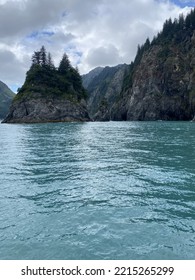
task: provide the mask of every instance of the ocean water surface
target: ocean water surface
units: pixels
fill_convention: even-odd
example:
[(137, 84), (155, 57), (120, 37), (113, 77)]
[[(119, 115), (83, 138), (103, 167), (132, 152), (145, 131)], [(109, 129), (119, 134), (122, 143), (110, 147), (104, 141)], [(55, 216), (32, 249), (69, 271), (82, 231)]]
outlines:
[(195, 259), (195, 123), (187, 122), (112, 122), (100, 123), (59, 123), (37, 124), (0, 124), (0, 259), (141, 259)]

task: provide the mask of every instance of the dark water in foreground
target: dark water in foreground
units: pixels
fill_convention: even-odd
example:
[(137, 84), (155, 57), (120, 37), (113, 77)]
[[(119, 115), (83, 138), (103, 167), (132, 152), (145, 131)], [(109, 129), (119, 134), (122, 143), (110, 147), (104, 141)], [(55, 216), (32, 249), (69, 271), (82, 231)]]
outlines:
[(195, 123), (185, 122), (110, 122), (106, 123), (64, 123), (48, 124), (14, 125), (0, 124), (0, 259), (195, 259)]

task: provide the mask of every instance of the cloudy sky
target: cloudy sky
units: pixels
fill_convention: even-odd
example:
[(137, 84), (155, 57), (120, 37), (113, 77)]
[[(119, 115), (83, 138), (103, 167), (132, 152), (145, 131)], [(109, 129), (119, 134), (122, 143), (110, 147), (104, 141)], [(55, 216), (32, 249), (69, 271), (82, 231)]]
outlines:
[(53, 59), (57, 66), (64, 52), (67, 53), (73, 66), (78, 66), (81, 74), (86, 73), (97, 66), (114, 65), (121, 63), (129, 63), (134, 59), (138, 44), (143, 44), (147, 37), (151, 39), (161, 29), (165, 19), (178, 17), (180, 13), (186, 14), (191, 8), (195, 6), (195, 0), (101, 0), (0, 0), (0, 80), (7, 84), (14, 91), (23, 84), (25, 78), (25, 74), (31, 63), (31, 56), (35, 50), (39, 50), (42, 45), (45, 45), (46, 49), (52, 53)]

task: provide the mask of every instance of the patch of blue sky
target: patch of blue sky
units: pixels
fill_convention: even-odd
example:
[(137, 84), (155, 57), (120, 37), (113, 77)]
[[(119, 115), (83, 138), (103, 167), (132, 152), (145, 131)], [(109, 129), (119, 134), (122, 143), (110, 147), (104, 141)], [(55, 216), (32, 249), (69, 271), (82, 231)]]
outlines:
[(77, 57), (82, 57), (83, 53), (80, 51), (75, 51), (75, 55), (79, 56)]
[(64, 47), (64, 51), (68, 53), (69, 52), (73, 52), (71, 51), (76, 50), (76, 48), (75, 44), (71, 43), (70, 43), (66, 44), (66, 46)]
[(77, 56), (75, 63), (76, 67), (77, 66), (81, 63), (81, 57), (83, 56)]
[(10, 89), (15, 93), (17, 93), (18, 89), (20, 86), (17, 84), (13, 84), (9, 85)]
[(82, 56), (82, 52), (78, 50), (74, 44), (71, 43), (67, 44), (68, 45), (64, 48), (64, 52), (68, 54), (74, 54), (76, 56), (81, 57)]
[(33, 32), (26, 37), (28, 39), (34, 39), (34, 40), (46, 37), (49, 38), (47, 37), (52, 37), (55, 33), (52, 31), (35, 31)]
[(185, 6), (189, 7), (193, 7), (191, 8), (195, 7), (195, 0), (173, 0), (169, 1), (171, 2), (182, 8), (187, 7)]
[(81, 59), (83, 55), (83, 52), (78, 50), (76, 46), (72, 43), (70, 43), (64, 48), (64, 52), (70, 57), (75, 58), (73, 59), (74, 61), (74, 66), (79, 65), (81, 63)]

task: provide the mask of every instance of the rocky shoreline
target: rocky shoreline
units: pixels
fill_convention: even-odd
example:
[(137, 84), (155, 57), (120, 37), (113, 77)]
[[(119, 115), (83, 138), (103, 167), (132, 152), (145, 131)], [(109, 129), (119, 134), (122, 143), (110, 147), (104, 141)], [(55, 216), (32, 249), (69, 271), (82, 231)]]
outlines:
[(86, 102), (84, 100), (78, 104), (65, 99), (56, 98), (52, 98), (46, 99), (40, 96), (39, 99), (36, 94), (36, 98), (32, 98), (27, 100), (26, 99), (18, 101), (13, 102), (10, 108), (10, 111), (6, 118), (3, 121), (3, 123), (31, 123), (54, 122), (68, 122), (77, 121), (81, 122), (90, 120), (87, 110)]

